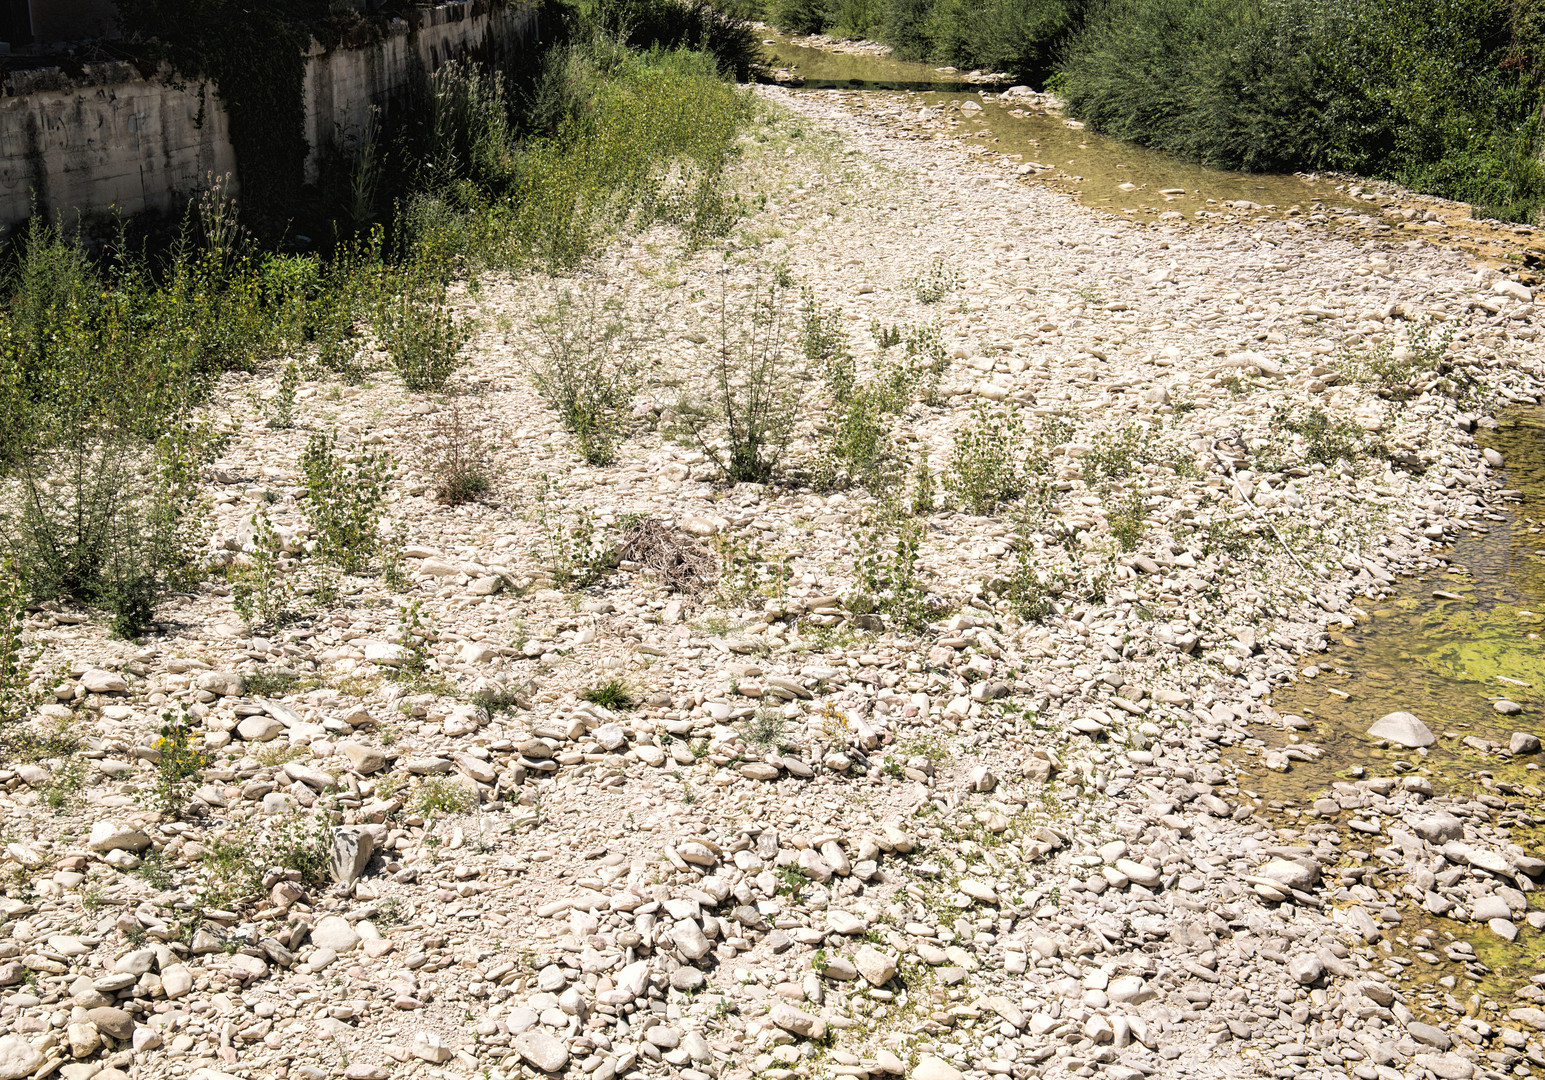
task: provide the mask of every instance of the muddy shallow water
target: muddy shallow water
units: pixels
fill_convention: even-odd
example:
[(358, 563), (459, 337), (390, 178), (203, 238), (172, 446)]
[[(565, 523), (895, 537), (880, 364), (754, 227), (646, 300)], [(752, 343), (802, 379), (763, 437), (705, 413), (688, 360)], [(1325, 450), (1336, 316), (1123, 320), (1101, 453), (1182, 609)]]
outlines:
[[(1503, 482), (1519, 494), (1480, 531), (1470, 532), (1443, 553), (1449, 567), (1399, 579), (1392, 598), (1365, 602), (1356, 628), (1332, 634), (1330, 649), (1304, 666), (1307, 677), (1273, 695), (1277, 711), (1301, 715), (1316, 723), (1303, 737), (1330, 752), (1316, 762), (1296, 762), (1287, 774), (1259, 774), (1258, 791), (1267, 799), (1302, 799), (1362, 769), (1376, 776), (1411, 767), (1451, 790), (1481, 789), (1493, 783), (1545, 785), (1533, 759), (1512, 759), (1496, 750), (1464, 743), (1467, 737), (1506, 748), (1512, 731), (1536, 731), (1545, 702), (1545, 524), (1545, 407), (1505, 410), (1495, 431), (1482, 431), (1479, 441), (1504, 454)], [(1440, 738), (1423, 754), (1399, 748), (1382, 749), (1364, 733), (1379, 717), (1399, 709), (1417, 714)], [(1503, 715), (1494, 704), (1509, 700), (1523, 708), (1517, 715)], [(1269, 745), (1283, 745), (1281, 736), (1266, 739)]]
[[(806, 90), (874, 91), (878, 103), (930, 110), (941, 120), (947, 117), (957, 125), (954, 134), (977, 139), (997, 154), (1020, 155), (1025, 161), (1050, 166), (1037, 178), (1074, 192), (1087, 205), (1118, 211), (1179, 211), (1189, 217), (1201, 210), (1225, 215), (1239, 212), (1225, 203), (1243, 201), (1258, 204), (1261, 209), (1245, 212), (1247, 217), (1284, 215), (1291, 206), (1306, 210), (1317, 200), (1328, 206), (1368, 208), (1327, 181), (1282, 174), (1250, 174), (1211, 169), (1104, 136), (1054, 114), (1011, 101), (981, 101), (981, 91), (993, 96), (1006, 87), (972, 85), (962, 75), (882, 56), (839, 54), (793, 44), (780, 37), (767, 47), (777, 65), (801, 76)], [(982, 106), (980, 114), (960, 114), (959, 107), (968, 100)]]

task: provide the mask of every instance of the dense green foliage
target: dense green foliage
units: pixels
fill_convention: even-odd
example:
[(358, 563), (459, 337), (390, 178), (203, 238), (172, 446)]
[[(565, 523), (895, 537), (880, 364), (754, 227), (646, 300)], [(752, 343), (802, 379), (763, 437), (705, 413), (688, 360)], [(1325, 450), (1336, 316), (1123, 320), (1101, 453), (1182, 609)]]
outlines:
[(1545, 202), (1545, 172), (1540, 163), (1545, 3), (1535, 0), (888, 0), (769, 0), (768, 13), (784, 30), (865, 33), (889, 43), (905, 58), (999, 71), (1060, 90), (1072, 112), (1106, 133), (1216, 166), (1252, 170), (1329, 169), (1394, 179), (1414, 188), (1473, 203), (1478, 215), (1531, 221)]
[[(750, 98), (720, 76), (715, 55), (683, 49), (634, 51), (596, 24), (580, 21), (567, 42), (551, 49), (528, 102), (494, 74), (468, 64), (447, 64), (429, 79), (422, 111), (388, 146), (361, 139), (351, 184), (358, 194), (328, 255), (273, 251), (243, 222), (223, 180), (194, 201), (173, 244), (151, 252), (121, 237), (91, 258), (60, 229), (35, 219), (0, 266), (0, 559), (10, 560), (29, 597), (66, 599), (107, 610), (117, 631), (130, 636), (147, 630), (161, 601), (207, 572), (200, 549), (196, 476), (223, 436), (200, 423), (212, 385), (227, 372), (329, 371), (349, 380), (384, 365), (411, 391), (438, 392), (455, 372), (472, 324), (457, 312), (449, 286), (483, 272), (572, 267), (620, 229), (675, 223), (689, 246), (730, 227), (740, 210), (721, 182)], [(311, 488), (360, 487), (369, 477), (342, 473), (332, 445), (309, 446), (304, 468)], [(373, 523), (344, 516), (315, 523), (327, 542), (351, 552), (369, 552)], [(540, 106), (541, 126), (525, 123), (527, 105)]]
[(1337, 0), (1105, 0), (1068, 48), (1061, 83), (1071, 109), (1107, 133), (1213, 164), (1250, 169), (1324, 168), (1390, 177), (1420, 189), (1477, 204), (1477, 212), (1521, 219), (1532, 217), (1545, 197), (1545, 173), (1538, 162), (1540, 94), (1530, 63), (1514, 39), (1516, 5), (1507, 0)]

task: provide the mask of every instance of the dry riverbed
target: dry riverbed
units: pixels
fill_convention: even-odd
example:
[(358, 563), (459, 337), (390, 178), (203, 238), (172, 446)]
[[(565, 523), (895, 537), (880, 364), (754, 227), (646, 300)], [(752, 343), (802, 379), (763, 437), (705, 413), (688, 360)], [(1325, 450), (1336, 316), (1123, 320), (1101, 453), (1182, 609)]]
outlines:
[[(836, 1077), (1143, 1076), (1474, 1077), (1545, 1069), (1541, 985), (1481, 986), (1492, 947), (1527, 948), (1545, 913), (1531, 902), (1545, 865), (1497, 820), (1511, 801), (1449, 794), (1415, 747), (1388, 775), (1346, 779), (1288, 831), (1236, 770), (1229, 752), (1274, 745), (1273, 769), (1318, 755), (1313, 726), (1271, 704), (1398, 574), (1440, 563), (1445, 542), (1506, 508), (1499, 469), (1472, 437), (1502, 406), (1542, 392), (1531, 291), (1416, 237), (1353, 238), (1299, 221), (1138, 222), (1089, 210), (999, 161), (920, 134), (903, 103), (850, 110), (840, 95), (770, 89), (737, 176), (753, 208), (733, 239), (738, 262), (649, 233), (613, 248), (594, 278), (658, 320), (651, 377), (615, 466), (586, 467), (526, 379), (530, 318), (559, 285), (487, 282), (464, 302), (484, 323), (455, 396), (405, 396), (387, 376), (364, 388), (305, 384), (294, 431), (267, 430), (236, 379), (223, 402), (239, 433), (209, 476), (214, 558), (240, 561), (257, 507), (299, 538), (296, 457), (312, 428), (388, 449), (400, 463), (391, 506), (433, 661), (429, 679), (402, 681), (398, 597), (365, 579), (338, 609), (264, 635), (243, 626), (219, 585), (171, 606), (158, 636), (120, 643), (68, 610), (36, 613), (43, 663), (67, 673), (31, 727), (82, 735), (79, 754), (0, 762), (5, 894), (0, 900), (0, 1078), (529, 1076)], [(935, 396), (900, 417), (900, 443), (941, 470), (975, 408), (1015, 408), (1033, 430), (1055, 429), (1053, 503), (1038, 521), (928, 512), (918, 575), (950, 613), (917, 633), (850, 612), (873, 500), (862, 491), (720, 484), (697, 447), (671, 435), (672, 405), (710, 355), (724, 276), (740, 284), (780, 262), (842, 316), (860, 346), (870, 323), (937, 323), (949, 362)], [(645, 513), (723, 558), (725, 580), (698, 595), (672, 592), (634, 562), (583, 592), (554, 589), (542, 551), (583, 506), (602, 526)], [(231, 911), (198, 906), (217, 837), (261, 847), (295, 818), (335, 823), (334, 886), (309, 890), (269, 872), (259, 902)], [(181, 702), (213, 758), (181, 819), (147, 810), (161, 714)], [(450, 510), (433, 501), (427, 461), (473, 431), (493, 445), (497, 488), (487, 500)], [(1108, 585), (1097, 602), (1066, 596), (1043, 620), (1026, 622), (999, 593), (1019, 547), (1049, 577)], [(1313, 437), (1271, 426), (1279, 405), (1357, 424), (1359, 452), (1321, 461)], [(1111, 517), (1136, 494), (1144, 521), (1134, 551), (1115, 542)], [(796, 431), (793, 459), (817, 459), (825, 416), (812, 405)], [(610, 710), (578, 695), (618, 677), (637, 706)], [(1441, 372), (1401, 367), (1451, 329)], [(911, 282), (933, 274), (959, 283), (928, 305)], [(1536, 718), (1522, 713), (1510, 756), (1529, 759)], [(468, 695), (503, 688), (492, 714)]]

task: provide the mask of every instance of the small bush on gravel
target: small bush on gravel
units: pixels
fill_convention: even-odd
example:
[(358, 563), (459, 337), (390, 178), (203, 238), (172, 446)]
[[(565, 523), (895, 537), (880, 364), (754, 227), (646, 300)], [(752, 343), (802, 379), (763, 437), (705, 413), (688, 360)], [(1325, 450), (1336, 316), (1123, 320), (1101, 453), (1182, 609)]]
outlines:
[(632, 709), (636, 703), (626, 682), (619, 678), (612, 678), (601, 684), (583, 690), (580, 695), (583, 700), (614, 711)]
[(739, 730), (742, 737), (748, 745), (764, 749), (775, 747), (781, 744), (787, 723), (777, 709), (764, 707), (756, 710), (754, 714), (741, 722)]
[(1109, 529), (1125, 552), (1135, 551), (1141, 540), (1146, 520), (1147, 511), (1140, 488), (1135, 485), (1127, 489), (1123, 497), (1112, 505), (1108, 512)]
[(1315, 405), (1290, 406), (1278, 405), (1274, 409), (1268, 428), (1277, 439), (1294, 434), (1304, 439), (1304, 460), (1312, 464), (1332, 464), (1342, 461), (1355, 463), (1368, 452), (1367, 437), (1361, 426), (1350, 420), (1333, 418), (1325, 409)]
[(1404, 343), (1386, 341), (1364, 353), (1354, 353), (1344, 349), (1339, 357), (1340, 366), (1349, 378), (1370, 388), (1381, 397), (1398, 402), (1407, 402), (1430, 390), (1462, 399), (1473, 396), (1478, 384), (1469, 373), (1457, 367), (1449, 356), (1449, 349), (1457, 330), (1456, 324), (1445, 324), (1441, 330), (1428, 321), (1410, 327)]
[(963, 509), (972, 514), (987, 515), (1020, 497), (1030, 487), (1032, 463), (1029, 459), (1030, 441), (1017, 409), (1011, 406), (1001, 412), (979, 402), (973, 406), (970, 422), (956, 433), (951, 457), (944, 479), (944, 486)]
[(159, 812), (168, 816), (177, 816), (186, 804), (189, 792), (202, 769), (208, 765), (210, 760), (202, 745), (201, 733), (184, 713), (167, 711), (161, 715), (162, 722), (154, 748), (159, 756), (156, 765), (156, 777), (148, 793), (149, 803)]
[(928, 593), (918, 569), (918, 552), (923, 536), (923, 526), (913, 515), (904, 512), (899, 503), (887, 502), (862, 533), (855, 586), (848, 602), (853, 612), (863, 614), (880, 613), (894, 624), (915, 632), (944, 613), (943, 602)]
[(475, 805), (472, 793), (461, 783), (447, 778), (437, 777), (426, 780), (415, 793), (411, 803), (412, 810), (425, 818), (468, 813)]
[(349, 573), (358, 573), (367, 568), (383, 548), (380, 525), (386, 502), (387, 486), (395, 471), (389, 454), (358, 446), (347, 458), (339, 452), (336, 435), (319, 433), (312, 436), (298, 462), (307, 482), (306, 516), (317, 535), (317, 553)]
[(587, 283), (562, 291), (555, 303), (536, 319), (537, 356), (528, 362), (528, 372), (540, 396), (558, 414), (560, 422), (576, 439), (580, 455), (587, 463), (599, 466), (611, 463), (626, 432), (631, 402), (639, 386), (644, 363), (642, 350), (653, 332), (642, 313), (629, 307), (621, 297), (605, 297), (599, 283)]
[(31, 688), (31, 668), (37, 652), (25, 638), (26, 591), (12, 564), (8, 561), (0, 564), (0, 725), (24, 719), (41, 696)]
[(410, 392), (436, 392), (442, 390), (450, 376), (461, 366), (460, 351), (473, 334), (473, 326), (469, 321), (457, 318), (452, 312), (443, 288), (432, 283), (409, 286), (384, 307), (380, 335), (391, 365)]
[(432, 426), (434, 438), (430, 467), (436, 500), (444, 505), (456, 506), (471, 502), (488, 493), (492, 488), (492, 469), (489, 448), (468, 421), (459, 404), (453, 402), (448, 410), (438, 415)]
[(920, 303), (932, 305), (941, 301), (952, 292), (961, 286), (961, 274), (942, 257), (937, 257), (925, 268), (903, 283), (914, 292)]
[(607, 530), (598, 525), (594, 513), (587, 507), (581, 506), (571, 511), (566, 506), (559, 486), (543, 474), (535, 496), (535, 519), (538, 527), (540, 547), (537, 556), (543, 568), (560, 588), (583, 589), (603, 580), (616, 569), (618, 560), (615, 547)]
[(684, 426), (703, 451), (731, 482), (766, 482), (779, 469), (791, 438), (798, 408), (797, 378), (803, 371), (791, 357), (791, 323), (789, 293), (793, 283), (786, 270), (779, 268), (768, 277), (732, 292), (727, 270), (721, 286), (719, 335), (708, 361), (708, 385), (695, 395), (684, 397), (676, 410)]

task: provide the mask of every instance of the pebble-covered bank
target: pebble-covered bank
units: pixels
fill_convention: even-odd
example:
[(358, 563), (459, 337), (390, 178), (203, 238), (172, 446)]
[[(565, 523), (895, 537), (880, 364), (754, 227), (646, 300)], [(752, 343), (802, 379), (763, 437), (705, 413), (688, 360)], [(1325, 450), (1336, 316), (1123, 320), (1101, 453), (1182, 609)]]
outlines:
[[(657, 318), (650, 377), (615, 465), (586, 467), (526, 379), (529, 317), (558, 287), (549, 281), (485, 282), (464, 304), (484, 322), (457, 396), (407, 396), (384, 374), (365, 388), (305, 383), (295, 431), (268, 430), (234, 378), (222, 412), (240, 431), (208, 476), (214, 562), (242, 562), (259, 506), (293, 544), (305, 540), (295, 461), (311, 430), (332, 428), (399, 461), (391, 505), (438, 686), (391, 679), (405, 659), (397, 598), (368, 580), (337, 609), (265, 634), (243, 625), (218, 584), (171, 605), (156, 636), (115, 642), (80, 612), (46, 606), (30, 620), (57, 688), (29, 726), (83, 733), (79, 753), (0, 762), (0, 1076), (255, 1078), (873, 1077), (1502, 1077), (1544, 1068), (1545, 985), (1479, 994), (1476, 930), (1522, 948), (1545, 915), (1532, 901), (1545, 861), (1508, 836), (1514, 800), (1453, 794), (1422, 770), (1422, 745), (1443, 718), (1393, 718), (1381, 736), (1411, 747), (1407, 767), (1338, 784), (1288, 829), (1223, 754), (1280, 727), (1297, 736), (1264, 763), (1275, 770), (1319, 753), (1312, 725), (1270, 704), (1396, 575), (1437, 562), (1448, 538), (1504, 515), (1503, 462), (1474, 443), (1499, 406), (1541, 393), (1531, 290), (1419, 239), (1347, 238), (1326, 219), (1139, 224), (1085, 210), (1008, 163), (957, 146), (899, 97), (854, 112), (839, 95), (770, 90), (737, 175), (750, 210), (734, 236), (736, 282), (778, 261), (844, 318), (863, 363), (868, 323), (937, 323), (949, 362), (935, 397), (905, 410), (897, 441), (940, 471), (975, 406), (1066, 424), (1046, 467), (1053, 498), (1040, 520), (926, 512), (918, 577), (948, 613), (919, 631), (851, 610), (872, 498), (790, 484), (724, 486), (692, 441), (672, 436), (673, 403), (711, 349), (724, 259), (651, 232), (614, 247), (594, 276)], [(586, 591), (553, 588), (536, 496), (544, 477), (600, 525), (647, 514), (724, 559), (726, 581), (698, 593), (671, 591), (633, 562)], [(265, 872), (258, 900), (230, 911), (200, 900), (220, 838), (260, 847), (295, 819), (332, 824), (331, 886)], [(212, 759), (177, 819), (148, 808), (161, 714), (182, 703)], [(435, 503), (429, 467), (451, 412), (493, 447), (495, 491), (455, 510)], [(994, 586), (1020, 557), (1076, 585), (1105, 580), (1102, 600), (1065, 597), (1029, 620)], [(1306, 437), (1272, 425), (1280, 405), (1356, 422), (1366, 454), (1317, 462)], [(1420, 327), (1454, 331), (1444, 370), (1414, 374), (1401, 402), (1378, 395), (1379, 379), (1423, 346)], [(1086, 464), (1132, 426), (1138, 443), (1120, 483), (1088, 482)], [(1137, 494), (1144, 514), (1134, 550), (1113, 541), (1111, 500)], [(829, 417), (812, 406), (796, 429), (791, 461), (817, 457)], [(578, 694), (616, 676), (637, 704), (611, 710)], [(924, 305), (913, 282), (935, 268), (959, 285)], [(1509, 755), (1536, 754), (1535, 718), (1522, 713)], [(1390, 363), (1373, 375), (1363, 359), (1387, 342)], [(502, 710), (469, 701), (491, 687)]]

